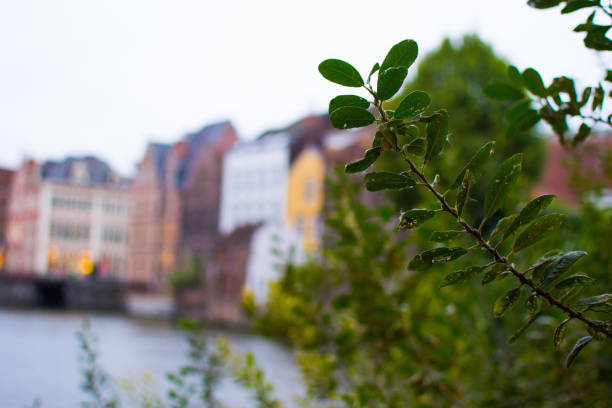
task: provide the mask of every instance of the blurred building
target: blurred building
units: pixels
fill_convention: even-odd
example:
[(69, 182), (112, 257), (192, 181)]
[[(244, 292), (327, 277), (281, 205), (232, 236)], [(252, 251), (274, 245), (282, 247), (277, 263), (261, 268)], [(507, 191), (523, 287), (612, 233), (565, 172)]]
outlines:
[(161, 280), (162, 262), (170, 263), (174, 262), (174, 258), (166, 260), (161, 250), (162, 244), (162, 236), (163, 216), (165, 208), (165, 193), (166, 175), (165, 168), (166, 160), (171, 146), (149, 142), (144, 156), (138, 165), (130, 190), (130, 211), (128, 232), (131, 238), (128, 245), (127, 270), (126, 277), (129, 282), (136, 283), (147, 286), (149, 281), (153, 279)]
[(133, 285), (151, 289), (159, 289), (165, 285), (168, 274), (182, 262), (191, 262), (194, 257), (206, 258), (212, 256), (212, 249), (218, 234), (218, 227), (222, 157), (236, 140), (235, 128), (228, 122), (221, 122), (203, 128), (196, 132), (187, 135), (180, 141), (172, 145), (150, 143), (139, 166), (131, 188), (132, 213), (130, 219), (130, 235), (134, 239), (130, 241), (127, 278)]
[[(324, 204), (324, 180), (331, 165), (360, 158), (372, 139), (373, 129), (369, 128), (350, 132), (339, 132), (331, 127), (327, 115), (307, 117), (285, 128), (267, 132), (252, 141), (239, 143), (225, 155), (221, 188), (221, 211), (219, 229), (228, 242), (240, 238), (242, 251), (249, 255), (242, 262), (225, 264), (216, 269), (217, 265), (210, 265), (206, 275), (224, 273), (240, 278), (243, 285), (254, 293), (256, 301), (263, 301), (270, 281), (280, 277), (278, 265), (286, 262), (303, 260), (305, 253), (318, 249), (321, 236), (322, 212)], [(229, 291), (231, 296), (224, 298), (224, 310), (239, 310), (241, 292)], [(218, 260), (225, 251), (223, 247), (216, 252)], [(227, 273), (229, 267), (238, 269)]]
[(307, 247), (316, 248), (318, 241), (318, 234), (323, 196), (323, 182), (325, 175), (325, 161), (322, 148), (324, 139), (329, 132), (333, 131), (326, 115), (308, 117), (285, 128), (267, 132), (255, 140), (240, 143), (228, 152), (223, 163), (221, 212), (219, 228), (222, 233), (229, 233), (239, 226), (260, 223), (271, 223), (288, 225), (300, 232)]
[(6, 243), (6, 238), (8, 215), (9, 194), (11, 182), (15, 172), (12, 170), (0, 168), (0, 270), (3, 269), (5, 259)]
[(559, 200), (571, 205), (577, 205), (582, 198), (595, 200), (600, 205), (609, 206), (612, 201), (612, 133), (592, 135), (577, 147), (573, 149), (565, 149), (559, 142), (556, 136), (549, 139), (547, 147), (546, 158), (543, 174), (534, 189), (534, 195), (549, 194), (555, 194)]
[(62, 276), (77, 274), (95, 274), (120, 277), (125, 274), (129, 198), (127, 181), (121, 178), (104, 162), (94, 157), (70, 157), (61, 161), (48, 161), (41, 164), (27, 158), (16, 172), (11, 185), (8, 215), (6, 262), (5, 268), (8, 273)]

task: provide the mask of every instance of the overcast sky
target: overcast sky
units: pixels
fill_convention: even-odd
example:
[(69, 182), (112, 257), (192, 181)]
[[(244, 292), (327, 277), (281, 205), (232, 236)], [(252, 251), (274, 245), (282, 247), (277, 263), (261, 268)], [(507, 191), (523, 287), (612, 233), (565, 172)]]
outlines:
[(329, 99), (342, 90), (320, 77), (316, 67), (321, 60), (333, 57), (347, 60), (366, 73), (374, 61), (381, 61), (390, 46), (408, 37), (418, 41), (421, 55), (437, 47), (444, 37), (460, 38), (464, 33), (474, 32), (493, 45), (497, 53), (523, 69), (534, 65), (547, 80), (559, 74), (574, 75), (584, 84), (599, 81), (604, 69), (599, 55), (582, 47), (582, 36), (571, 31), (584, 18), (586, 11), (562, 17), (557, 10), (533, 10), (522, 0), (423, 0), (365, 1), (349, 0), (301, 1), (107, 0), (0, 0), (0, 166), (16, 167), (24, 156), (44, 159), (91, 153), (100, 156), (125, 175), (131, 174), (148, 141), (174, 142), (185, 133), (219, 120), (231, 119), (244, 139), (252, 138), (266, 129), (282, 126), (307, 114), (325, 112)]

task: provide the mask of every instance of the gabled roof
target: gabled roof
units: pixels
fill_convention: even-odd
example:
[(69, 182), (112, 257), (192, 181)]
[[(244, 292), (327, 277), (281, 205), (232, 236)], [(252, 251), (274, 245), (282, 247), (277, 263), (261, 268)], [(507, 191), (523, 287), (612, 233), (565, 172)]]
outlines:
[(329, 122), (329, 118), (326, 113), (321, 115), (314, 115), (308, 116), (283, 128), (267, 131), (260, 135), (256, 140), (258, 141), (280, 133), (285, 133), (289, 135), (290, 141), (290, 162), (293, 162), (298, 155), (307, 147), (315, 147), (320, 148), (326, 135), (333, 130)]
[(60, 161), (45, 161), (41, 166), (40, 174), (42, 180), (66, 182), (74, 181), (73, 177), (74, 173), (74, 166), (82, 163), (85, 167), (87, 173), (86, 178), (83, 182), (89, 185), (101, 185), (117, 181), (116, 175), (108, 164), (99, 158), (92, 156), (86, 156), (82, 157), (69, 157)]
[(155, 167), (155, 174), (157, 182), (159, 187), (163, 187), (165, 183), (165, 163), (171, 148), (170, 145), (158, 143), (150, 142), (148, 145), (148, 149), (150, 149), (152, 153)]
[(176, 182), (179, 189), (184, 188), (195, 163), (195, 159), (202, 148), (209, 146), (218, 140), (232, 125), (230, 121), (223, 121), (214, 124), (208, 125), (195, 132), (187, 134), (183, 139), (187, 144), (187, 153), (184, 159), (178, 165)]

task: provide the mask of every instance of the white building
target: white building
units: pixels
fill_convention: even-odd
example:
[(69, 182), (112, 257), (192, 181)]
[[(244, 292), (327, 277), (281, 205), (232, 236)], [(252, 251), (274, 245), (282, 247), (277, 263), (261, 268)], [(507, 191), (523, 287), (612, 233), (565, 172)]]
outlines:
[(223, 165), (219, 230), (225, 234), (230, 233), (237, 227), (248, 224), (267, 223), (282, 223), (286, 217), (288, 180), (290, 161), (289, 153), (290, 137), (288, 133), (273, 134), (250, 142), (241, 142), (226, 154)]
[(271, 281), (275, 281), (280, 278), (282, 266), (288, 262), (299, 264), (304, 261), (304, 250), (301, 235), (294, 230), (285, 226), (268, 224), (258, 227), (252, 236), (247, 266), (245, 287), (253, 293), (255, 301), (258, 303), (264, 302), (267, 294), (269, 285)]
[(94, 158), (70, 159), (60, 162), (48, 162), (41, 165), (31, 160), (25, 162), (17, 172), (11, 189), (7, 234), (7, 272), (11, 273), (66, 275), (93, 272), (94, 264), (99, 275), (120, 276), (125, 273), (129, 198), (127, 186), (118, 179), (106, 164)]

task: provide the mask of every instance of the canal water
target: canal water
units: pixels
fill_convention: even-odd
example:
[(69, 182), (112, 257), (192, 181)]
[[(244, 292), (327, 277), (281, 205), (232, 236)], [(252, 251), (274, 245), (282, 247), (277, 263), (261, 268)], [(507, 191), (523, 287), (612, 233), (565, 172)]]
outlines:
[[(34, 311), (8, 310), (0, 309), (0, 408), (17, 408), (32, 407), (38, 398), (41, 408), (63, 408), (78, 407), (88, 398), (80, 389), (81, 379), (78, 358), (79, 349), (75, 333), (80, 329), (84, 317), (89, 317), (92, 331), (98, 335), (98, 348), (101, 354), (101, 363), (125, 398), (127, 407), (138, 406), (128, 400), (138, 392), (155, 395), (165, 401), (169, 385), (165, 378), (166, 373), (178, 371), (179, 367), (186, 363), (188, 347), (184, 334), (165, 321), (142, 320), (113, 315), (96, 315), (38, 310)], [(303, 395), (303, 388), (298, 370), (289, 351), (277, 344), (257, 336), (215, 330), (210, 335), (225, 337), (237, 354), (252, 350), (258, 364), (264, 371), (268, 380), (275, 385), (275, 396), (288, 406), (297, 406), (293, 402), (295, 396)], [(221, 401), (230, 407), (254, 407), (250, 395), (234, 382), (228, 379), (223, 381), (217, 393)]]

